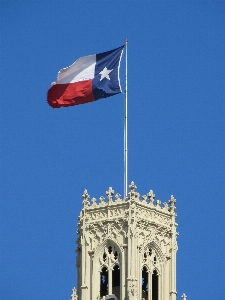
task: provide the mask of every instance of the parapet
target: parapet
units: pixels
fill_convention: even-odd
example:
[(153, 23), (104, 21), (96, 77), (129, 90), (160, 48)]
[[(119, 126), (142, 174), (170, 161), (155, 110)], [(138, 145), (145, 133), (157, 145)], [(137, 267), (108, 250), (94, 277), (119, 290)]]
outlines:
[(107, 199), (101, 195), (98, 202), (96, 198), (92, 198), (90, 203), (90, 196), (86, 189), (82, 195), (83, 199), (83, 207), (78, 218), (78, 236), (80, 236), (83, 231), (96, 225), (104, 227), (110, 222), (123, 222), (123, 228), (126, 223), (128, 227), (132, 225), (131, 224), (137, 228), (139, 227), (144, 230), (148, 231), (149, 226), (154, 227), (161, 228), (166, 232), (171, 232), (171, 229), (175, 230), (177, 226), (176, 220), (175, 206), (176, 200), (172, 194), (170, 199), (162, 204), (160, 200), (155, 200), (155, 195), (152, 189), (147, 194), (140, 197), (140, 194), (136, 190), (137, 188), (133, 181), (129, 186), (128, 196), (122, 199), (120, 193), (115, 193), (111, 186), (106, 192)]
[(133, 181), (129, 186), (130, 192), (129, 190), (128, 197), (122, 199), (120, 194), (118, 193), (115, 194), (115, 200), (114, 197), (114, 191), (111, 186), (106, 192), (107, 200), (102, 196), (99, 199), (99, 204), (96, 198), (92, 198), (91, 201), (92, 203), (89, 202), (90, 196), (87, 190), (84, 190), (83, 196), (83, 201), (82, 203), (86, 211), (108, 206), (115, 206), (133, 202), (137, 203), (137, 204), (147, 208), (155, 208), (155, 210), (161, 211), (168, 214), (175, 214), (175, 206), (176, 200), (172, 194), (168, 202), (164, 202), (161, 207), (161, 201), (157, 199), (154, 203), (155, 195), (151, 189), (146, 195), (143, 195), (140, 199), (140, 194), (136, 190), (137, 188)]

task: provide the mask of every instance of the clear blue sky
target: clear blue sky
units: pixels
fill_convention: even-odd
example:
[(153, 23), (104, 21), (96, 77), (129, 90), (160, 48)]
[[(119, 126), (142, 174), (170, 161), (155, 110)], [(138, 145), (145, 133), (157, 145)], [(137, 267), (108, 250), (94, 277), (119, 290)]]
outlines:
[[(158, 199), (165, 203), (172, 193), (177, 200), (178, 227), (177, 280), (178, 300), (184, 291), (190, 300), (224, 300), (224, 276), (225, 262), (224, 247), (225, 225), (225, 62), (225, 1), (184, 1), (180, 0), (154, 1), (4, 1), (0, 0), (0, 28), (1, 48), (0, 53), (1, 149), (1, 250), (0, 299), (5, 300), (57, 300), (70, 299), (71, 289), (76, 285), (75, 248), (77, 217), (82, 207), (82, 193), (86, 187), (91, 197), (100, 198), (111, 185), (116, 192), (123, 194), (123, 116), (124, 98), (122, 94), (92, 103), (68, 108), (52, 109), (46, 102), (46, 94), (51, 82), (55, 81), (58, 71), (74, 62), (79, 57), (113, 49), (125, 43), (125, 38), (129, 38), (128, 61), (129, 134), (129, 183), (133, 180), (138, 187), (138, 192), (142, 195), (153, 189)], [(123, 56), (121, 71), (121, 81), (124, 88), (124, 70), (125, 60)]]

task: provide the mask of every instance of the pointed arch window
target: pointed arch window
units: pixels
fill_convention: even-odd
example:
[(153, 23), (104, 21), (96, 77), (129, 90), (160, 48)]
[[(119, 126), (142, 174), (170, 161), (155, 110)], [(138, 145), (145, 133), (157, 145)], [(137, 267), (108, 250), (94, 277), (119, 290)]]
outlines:
[(160, 283), (159, 279), (160, 261), (160, 255), (158, 254), (154, 245), (149, 244), (146, 248), (145, 246), (143, 253), (142, 251), (142, 298), (144, 299), (159, 300), (159, 287)]
[(99, 260), (100, 264), (100, 297), (113, 294), (117, 297), (118, 300), (120, 300), (121, 278), (120, 268), (121, 262), (121, 252), (120, 252), (118, 247), (117, 247), (112, 243), (113, 244), (109, 243), (105, 245), (105, 246), (102, 250)]

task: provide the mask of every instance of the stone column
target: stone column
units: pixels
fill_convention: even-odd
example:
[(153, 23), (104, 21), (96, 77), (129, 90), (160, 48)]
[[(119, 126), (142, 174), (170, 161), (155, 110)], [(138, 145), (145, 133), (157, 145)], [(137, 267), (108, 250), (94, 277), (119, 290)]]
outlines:
[(152, 273), (153, 272), (149, 271), (148, 276), (148, 300), (152, 300)]
[(91, 250), (89, 252), (88, 250), (89, 257), (90, 255), (89, 260), (90, 261), (89, 264), (90, 268), (89, 285), (89, 294), (90, 300), (93, 294), (93, 256), (94, 252), (95, 251)]
[(110, 266), (108, 269), (108, 294), (111, 295), (112, 293), (112, 270)]
[(171, 222), (172, 220), (171, 229), (171, 235), (172, 233), (171, 240), (171, 267), (170, 271), (171, 281), (170, 299), (172, 300), (176, 300), (176, 294), (177, 296), (176, 287), (176, 254), (177, 250), (176, 235), (176, 225), (177, 225), (175, 221), (176, 216), (175, 211), (176, 207), (175, 206), (176, 200), (172, 194), (169, 201), (169, 202), (170, 205), (169, 210), (171, 214)]
[(165, 261), (162, 269), (163, 286), (162, 289), (162, 299), (169, 300), (170, 296), (169, 294), (170, 284), (169, 280), (170, 278), (169, 274), (170, 264), (170, 259), (168, 256), (168, 260)]
[(126, 267), (127, 263), (126, 265), (127, 257), (127, 246), (125, 243), (123, 246), (122, 259), (121, 264), (122, 264), (120, 272), (120, 276), (121, 280), (120, 285), (120, 299), (125, 299), (126, 283), (126, 276), (127, 272)]
[(137, 187), (135, 186), (134, 182), (131, 182), (129, 195), (130, 195), (129, 204), (129, 209), (128, 240), (128, 276), (127, 280), (128, 286), (127, 285), (128, 293), (128, 300), (137, 300), (139, 296), (138, 295), (138, 281), (137, 274), (138, 276), (137, 267), (137, 261), (138, 257), (137, 252), (137, 247), (136, 226), (136, 202), (139, 201), (139, 197), (140, 195), (136, 192), (135, 191)]
[(162, 291), (163, 285), (162, 278), (161, 274), (159, 275), (158, 276), (158, 299), (163, 299), (162, 296)]
[(81, 242), (82, 250), (81, 254), (82, 256), (82, 276), (81, 295), (81, 300), (83, 300), (87, 299), (87, 289), (88, 289), (86, 281), (87, 273), (87, 260), (88, 254), (87, 249), (87, 245), (86, 222), (86, 216), (85, 214), (86, 210), (90, 205), (89, 199), (90, 197), (87, 191), (88, 190), (85, 190), (82, 196), (83, 198), (83, 202), (82, 204), (84, 205), (83, 212), (82, 232)]

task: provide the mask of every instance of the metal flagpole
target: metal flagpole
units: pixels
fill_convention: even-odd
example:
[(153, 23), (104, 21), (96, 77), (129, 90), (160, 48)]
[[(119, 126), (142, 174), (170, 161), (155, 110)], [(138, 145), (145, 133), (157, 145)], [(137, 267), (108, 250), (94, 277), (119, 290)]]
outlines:
[(127, 88), (128, 90), (127, 83), (127, 53), (128, 43), (128, 39), (126, 39), (125, 43), (126, 49), (126, 53), (125, 78), (125, 100), (124, 119), (124, 199), (127, 195), (128, 181), (128, 151), (127, 146), (128, 142), (127, 133), (127, 124), (128, 118), (127, 114), (128, 110), (128, 94)]

